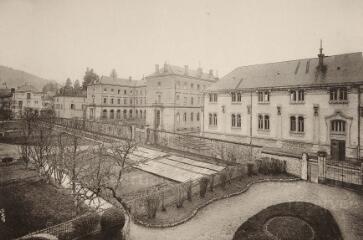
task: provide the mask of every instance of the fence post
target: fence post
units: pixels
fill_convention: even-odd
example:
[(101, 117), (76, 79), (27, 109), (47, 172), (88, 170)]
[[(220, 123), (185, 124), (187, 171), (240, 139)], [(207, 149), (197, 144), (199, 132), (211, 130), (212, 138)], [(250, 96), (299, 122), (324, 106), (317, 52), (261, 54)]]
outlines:
[(326, 174), (326, 159), (327, 153), (324, 151), (318, 151), (318, 183), (323, 183), (325, 182)]

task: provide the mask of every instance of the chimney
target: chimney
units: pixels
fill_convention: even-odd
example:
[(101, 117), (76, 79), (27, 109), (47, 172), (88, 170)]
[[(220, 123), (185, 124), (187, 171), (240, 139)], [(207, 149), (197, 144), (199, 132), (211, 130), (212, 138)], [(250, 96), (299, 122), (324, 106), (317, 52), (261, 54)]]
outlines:
[(318, 67), (319, 70), (323, 71), (324, 67), (324, 59), (325, 55), (323, 54), (322, 41), (321, 39), (320, 42), (320, 51), (318, 55), (319, 60)]
[(213, 70), (211, 68), (209, 71), (209, 75), (212, 76), (213, 76)]
[(155, 64), (155, 73), (160, 73), (159, 66), (159, 64)]
[(188, 75), (189, 73), (189, 69), (188, 65), (184, 65), (184, 75)]

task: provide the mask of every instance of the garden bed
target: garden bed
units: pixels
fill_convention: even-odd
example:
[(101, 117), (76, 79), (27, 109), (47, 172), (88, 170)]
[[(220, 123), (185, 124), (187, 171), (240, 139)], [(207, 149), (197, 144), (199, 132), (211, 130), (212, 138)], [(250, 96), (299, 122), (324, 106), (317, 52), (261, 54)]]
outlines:
[(254, 240), (278, 239), (285, 240), (318, 240), (322, 239), (337, 240), (343, 239), (340, 230), (331, 213), (327, 210), (311, 203), (303, 202), (287, 202), (268, 207), (250, 218), (238, 228), (234, 236), (233, 240), (249, 239)]
[(193, 194), (192, 201), (185, 200), (182, 207), (177, 208), (175, 204), (170, 206), (166, 206), (166, 211), (158, 210), (155, 218), (150, 218), (146, 215), (137, 215), (133, 217), (136, 223), (149, 227), (169, 227), (178, 225), (183, 223), (187, 221), (193, 217), (199, 209), (205, 206), (214, 201), (236, 195), (246, 191), (251, 184), (265, 180), (280, 180), (297, 179), (285, 174), (275, 175), (264, 175), (260, 174), (242, 178), (241, 180), (234, 179), (231, 184), (227, 183), (225, 189), (219, 186), (214, 188), (212, 193), (208, 187), (207, 193), (203, 199), (197, 194)]

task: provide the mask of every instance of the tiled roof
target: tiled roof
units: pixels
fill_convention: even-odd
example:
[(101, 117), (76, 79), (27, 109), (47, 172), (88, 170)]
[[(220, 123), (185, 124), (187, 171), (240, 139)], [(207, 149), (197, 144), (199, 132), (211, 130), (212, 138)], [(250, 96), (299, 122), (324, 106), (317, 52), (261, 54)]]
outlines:
[(218, 78), (212, 74), (203, 72), (201, 68), (197, 70), (189, 69), (187, 74), (185, 74), (185, 68), (178, 66), (168, 64), (164, 64), (164, 67), (160, 68), (159, 72), (155, 72), (148, 76), (146, 77), (153, 77), (166, 75), (170, 74), (174, 74), (183, 76), (187, 76), (208, 80), (212, 80), (214, 81)]
[(329, 56), (324, 57), (324, 65), (327, 67), (325, 72), (318, 69), (319, 58), (302, 59), (282, 62), (262, 64), (238, 67), (234, 70), (209, 87), (206, 91), (217, 91), (233, 89), (244, 89), (265, 88), (278, 87), (301, 86), (327, 85), (332, 84), (363, 82), (363, 67), (362, 52), (353, 53)]
[(115, 79), (111, 77), (106, 76), (102, 76), (99, 81), (94, 84), (104, 84), (117, 85), (134, 87), (141, 86), (146, 86), (146, 84), (145, 80), (134, 80), (117, 78)]
[(16, 91), (19, 92), (39, 92), (39, 90), (32, 85), (31, 85), (27, 83), (24, 83), (26, 84), (17, 87)]

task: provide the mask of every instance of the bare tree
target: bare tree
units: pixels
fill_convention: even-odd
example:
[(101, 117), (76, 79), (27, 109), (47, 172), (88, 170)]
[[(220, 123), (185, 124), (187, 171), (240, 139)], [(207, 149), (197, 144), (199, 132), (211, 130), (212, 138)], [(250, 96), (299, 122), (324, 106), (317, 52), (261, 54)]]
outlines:
[(24, 163), (26, 168), (28, 168), (29, 163), (30, 159), (30, 147), (34, 132), (34, 129), (38, 121), (39, 117), (39, 113), (30, 108), (26, 108), (21, 114), (19, 124), (20, 122), (20, 136), (22, 141), (21, 144), (18, 149), (19, 153), (20, 153), (21, 159)]

